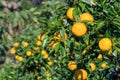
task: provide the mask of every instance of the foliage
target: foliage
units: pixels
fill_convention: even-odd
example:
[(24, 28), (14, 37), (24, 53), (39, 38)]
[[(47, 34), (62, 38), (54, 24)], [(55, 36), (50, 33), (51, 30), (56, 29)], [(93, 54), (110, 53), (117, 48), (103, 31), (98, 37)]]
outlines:
[[(14, 58), (17, 64), (20, 64), (15, 68), (12, 67), (11, 73), (13, 71), (15, 72), (12, 76), (10, 72), (10, 74), (14, 80), (33, 79), (38, 79), (38, 76), (39, 77), (44, 80), (78, 80), (76, 79), (75, 78), (75, 72), (80, 69), (85, 69), (88, 75), (86, 80), (94, 79), (92, 80), (105, 80), (111, 78), (110, 74), (112, 74), (109, 72), (116, 72), (117, 74), (120, 73), (120, 61), (119, 57), (120, 55), (120, 45), (119, 47), (120, 41), (119, 36), (120, 30), (119, 26), (120, 26), (119, 20), (120, 16), (119, 0), (93, 0), (95, 1), (89, 0), (60, 0), (62, 1), (56, 0), (46, 1), (39, 4), (34, 5), (32, 4), (28, 4), (29, 1), (25, 1), (21, 0), (22, 3), (26, 3), (30, 6), (25, 5), (21, 6), (16, 10), (12, 11), (8, 9), (7, 13), (3, 10), (1, 13), (0, 18), (1, 16), (0, 23), (1, 25), (0, 29), (2, 33), (2, 35), (0, 43), (4, 44), (6, 46), (5, 44), (7, 44), (7, 49), (11, 48), (10, 49), (9, 51)], [(73, 25), (77, 22), (81, 22), (84, 23), (87, 27), (87, 32), (83, 35), (79, 37), (74, 35), (71, 30)], [(112, 42), (112, 46), (110, 50), (104, 51), (101, 50), (98, 45), (101, 39), (106, 37), (110, 39)], [(79, 17), (79, 16), (84, 13), (88, 13), (90, 14), (94, 17), (94, 21), (81, 21)], [(76, 8), (73, 11), (74, 20), (70, 20), (66, 15), (67, 10), (72, 7)], [(75, 63), (71, 67), (69, 63), (69, 67), (68, 64), (71, 60)], [(5, 76), (1, 77), (0, 75), (0, 78), (5, 79), (3, 78), (8, 79), (9, 75), (8, 77)], [(98, 58), (99, 54), (101, 54), (102, 58)], [(1, 69), (1, 71), (4, 71), (3, 73), (7, 74), (4, 70)], [(10, 69), (6, 67), (5, 68), (9, 71), (11, 70)], [(94, 70), (92, 69), (92, 65), (94, 65)], [(15, 53), (14, 53), (12, 49), (14, 49)], [(11, 68), (11, 65), (8, 66)], [(71, 71), (69, 68), (71, 68), (72, 67)], [(5, 37), (9, 37), (8, 39)], [(3, 6), (2, 9), (4, 8)], [(27, 44), (24, 43), (26, 42)], [(77, 69), (76, 67), (77, 64)]]

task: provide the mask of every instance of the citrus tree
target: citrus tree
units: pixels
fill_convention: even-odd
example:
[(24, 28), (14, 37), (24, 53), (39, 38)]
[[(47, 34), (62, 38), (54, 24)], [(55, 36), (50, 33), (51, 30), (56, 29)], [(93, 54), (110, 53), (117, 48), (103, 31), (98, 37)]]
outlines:
[[(51, 1), (43, 2), (40, 7), (36, 6), (33, 7), (28, 11), (32, 13), (31, 14), (30, 18), (25, 21), (26, 22), (24, 26), (26, 26), (26, 28), (22, 31), (19, 34), (14, 40), (14, 42), (9, 52), (16, 60), (19, 65), (18, 66), (18, 79), (20, 79), (25, 76), (29, 75), (29, 79), (48, 80), (92, 80), (90, 79), (97, 80), (103, 80), (117, 78), (119, 79), (120, 76), (118, 75), (120, 71), (120, 61), (119, 56), (120, 58), (119, 39), (119, 33), (120, 28), (119, 27), (120, 9), (119, 7), (120, 1), (112, 0), (102, 0), (104, 1), (98, 0), (60, 0), (62, 1), (56, 0), (57, 1), (51, 0)], [(31, 22), (34, 21), (33, 23)], [(115, 73), (114, 75), (112, 74)]]

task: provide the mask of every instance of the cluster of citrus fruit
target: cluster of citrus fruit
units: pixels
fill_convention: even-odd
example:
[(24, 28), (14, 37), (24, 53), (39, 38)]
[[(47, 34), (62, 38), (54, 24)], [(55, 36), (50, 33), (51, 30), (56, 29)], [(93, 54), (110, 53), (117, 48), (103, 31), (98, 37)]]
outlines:
[[(80, 14), (82, 15), (78, 15), (79, 17), (79, 21), (75, 22), (73, 25), (71, 30), (73, 34), (74, 35), (79, 38), (80, 38), (86, 34), (87, 32), (87, 27), (85, 23), (83, 22), (85, 21), (90, 22), (94, 22), (94, 18), (90, 13), (86, 12), (84, 13)], [(73, 71), (74, 69), (75, 71), (75, 76), (76, 80), (83, 80), (87, 79), (88, 74), (87, 71), (88, 70), (82, 69), (77, 69), (77, 63), (74, 61), (69, 61), (68, 66), (69, 69)], [(100, 50), (103, 51), (109, 51), (112, 47), (112, 42), (110, 38), (105, 38), (107, 37), (103, 38), (99, 41), (98, 45)], [(73, 8), (69, 8), (67, 11), (67, 15), (66, 13), (67, 17), (72, 21), (75, 21), (75, 17), (73, 13), (75, 9), (76, 8), (71, 7)], [(88, 64), (91, 68), (92, 71), (95, 71), (96, 67), (96, 65), (92, 62), (88, 63)], [(101, 65), (102, 68), (106, 68), (107, 65), (104, 61)], [(102, 54), (99, 54), (97, 58), (100, 59), (102, 59)], [(86, 52), (85, 50), (84, 53)]]
[[(24, 41), (20, 42), (22, 41), (16, 41), (13, 45), (13, 46), (10, 50), (10, 54), (14, 56), (17, 61), (18, 59), (18, 62), (22, 62), (24, 64), (22, 64), (23, 66), (27, 64), (27, 65), (32, 64), (29, 62), (33, 62), (32, 66), (33, 65), (36, 65), (36, 67), (41, 68), (37, 66), (40, 66), (38, 65), (44, 64), (44, 60), (45, 62), (48, 66), (51, 66), (53, 63), (53, 61), (52, 61), (50, 53), (49, 53), (50, 51), (46, 49), (46, 47), (50, 47), (48, 48), (54, 51), (55, 48), (57, 44), (59, 44), (60, 41), (67, 38), (67, 34), (65, 32), (63, 35), (58, 32), (55, 32), (54, 35), (52, 35), (51, 39), (46, 41), (46, 43), (44, 44), (45, 38), (47, 35), (48, 37), (48, 32), (44, 32), (46, 33), (43, 33), (37, 36), (37, 38), (35, 35), (35, 38), (30, 40)], [(39, 61), (40, 61), (43, 60), (43, 63), (39, 63)], [(45, 47), (42, 45), (47, 45)], [(36, 71), (36, 68), (35, 69)]]
[[(11, 48), (10, 53), (15, 56), (15, 59), (19, 61), (24, 63), (24, 62), (28, 61), (29, 64), (29, 61), (27, 60), (34, 59), (35, 59), (36, 64), (34, 62), (33, 65), (37, 65), (36, 67), (39, 67), (37, 66), (43, 64), (41, 63), (37, 63), (41, 60), (45, 61), (45, 64), (47, 61), (47, 65), (49, 65), (50, 66), (54, 64), (54, 57), (55, 56), (51, 55), (51, 52), (54, 52), (57, 45), (61, 44), (63, 48), (61, 49), (65, 48), (66, 55), (67, 57), (71, 53), (68, 54), (67, 55), (67, 51), (68, 47), (70, 50), (69, 41), (70, 41), (68, 37), (69, 37), (67, 33), (65, 31), (64, 33), (56, 32), (53, 35), (49, 34), (49, 32), (45, 32), (40, 35), (36, 36), (38, 37), (30, 40), (31, 41), (16, 42), (13, 44), (13, 48)], [(76, 21), (74, 13), (75, 8), (72, 7), (67, 10), (66, 14), (69, 20), (70, 18), (71, 22), (74, 22), (70, 30), (75, 37), (80, 38), (84, 37), (90, 30), (88, 32), (88, 28), (86, 22), (94, 23), (94, 16), (92, 16), (89, 12), (85, 12), (81, 14), (76, 15), (79, 16), (79, 21)], [(76, 80), (86, 80), (89, 74), (87, 73), (89, 73), (87, 69), (82, 67), (83, 68), (78, 67), (78, 63), (80, 62), (76, 62), (75, 59), (66, 59), (68, 60), (65, 63), (67, 62), (67, 69), (69, 69), (69, 71), (74, 72), (74, 76)], [(108, 54), (109, 54), (113, 44), (111, 39), (107, 37), (103, 37), (103, 38), (100, 37), (99, 41), (97, 47), (98, 45), (99, 50), (101, 50), (101, 52), (108, 52)], [(97, 67), (95, 63), (91, 61), (88, 61), (88, 66), (90, 67), (91, 71), (95, 71)], [(101, 64), (101, 68), (105, 69), (107, 65), (105, 61), (99, 64)], [(103, 55), (101, 54), (100, 53), (97, 57), (97, 59), (102, 61)], [(68, 40), (68, 44), (66, 43), (68, 45), (67, 48), (66, 47), (64, 43), (62, 45), (61, 42), (66, 40), (67, 42)], [(60, 51), (58, 51), (55, 57), (59, 57), (60, 53)], [(75, 42), (75, 45), (79, 45), (79, 42)], [(86, 53), (86, 50), (84, 50), (83, 53)], [(88, 43), (87, 44), (89, 47)], [(92, 1), (94, 0), (90, 0)], [(31, 60), (33, 61), (35, 60)], [(73, 39), (73, 36), (72, 37)], [(59, 65), (59, 62), (58, 63)]]
[[(29, 42), (25, 41), (20, 43), (21, 42), (16, 42), (13, 44), (13, 48), (11, 48), (10, 53), (15, 56), (15, 59), (21, 62), (27, 61), (25, 60), (30, 58), (27, 57), (31, 57), (35, 59), (37, 58), (34, 57), (41, 56), (38, 59), (39, 60), (42, 55), (42, 58), (47, 60), (47, 63), (50, 67), (53, 63), (54, 62), (50, 60), (50, 56), (48, 51), (43, 48), (44, 40), (47, 34), (48, 37), (49, 33), (47, 32), (46, 32), (42, 34), (37, 36), (38, 37), (34, 40), (36, 41), (30, 41), (32, 42), (28, 41)], [(79, 16), (80, 21), (79, 22), (75, 22), (73, 25), (71, 30), (73, 34), (74, 35), (79, 38), (80, 38), (86, 34), (87, 32), (87, 27), (85, 23), (84, 22), (84, 21), (93, 22), (94, 22), (94, 18), (90, 13), (86, 12), (87, 13), (84, 13), (80, 15)], [(87, 70), (80, 68), (82, 69), (78, 69), (77, 67), (77, 63), (74, 61), (68, 61), (68, 65), (67, 65), (69, 70), (74, 71), (75, 69), (75, 73), (74, 76), (76, 79), (77, 80), (83, 80), (87, 79), (88, 75), (88, 74)], [(62, 34), (59, 33), (61, 32), (55, 32), (53, 36), (51, 37), (50, 35), (50, 39), (52, 39), (46, 43), (46, 46), (51, 47), (49, 48), (54, 49), (57, 44), (63, 40), (67, 39), (68, 35), (66, 33)], [(111, 49), (112, 45), (112, 41), (108, 38), (104, 38), (99, 41), (98, 45), (100, 49), (100, 50), (105, 51), (109, 51)], [(69, 8), (67, 11), (67, 16), (70, 20), (74, 21), (75, 20), (74, 17), (73, 12), (75, 8)], [(90, 66), (92, 71), (95, 71), (96, 67), (96, 65), (92, 62), (91, 61), (88, 65)], [(106, 68), (106, 64), (107, 65), (104, 61), (101, 65), (102, 68)], [(97, 58), (100, 59), (102, 58), (102, 54), (99, 54)]]

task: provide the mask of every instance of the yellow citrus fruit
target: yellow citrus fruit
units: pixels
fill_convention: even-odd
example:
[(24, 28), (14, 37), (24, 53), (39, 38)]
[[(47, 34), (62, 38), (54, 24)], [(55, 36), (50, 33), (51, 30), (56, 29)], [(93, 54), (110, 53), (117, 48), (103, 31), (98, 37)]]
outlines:
[(28, 42), (23, 42), (23, 46), (26, 47), (29, 45)]
[(18, 61), (23, 62), (23, 57), (19, 56), (18, 59)]
[(109, 38), (102, 38), (99, 42), (99, 47), (102, 51), (106, 51), (110, 50), (112, 46), (112, 42), (111, 41)]
[(52, 47), (55, 42), (56, 41), (52, 41), (47, 44), (49, 45), (47, 46)]
[(78, 37), (82, 36), (87, 32), (87, 28), (85, 24), (83, 23), (78, 22), (76, 23), (72, 26), (72, 32), (74, 35)]
[(16, 53), (16, 52), (15, 48), (11, 48), (10, 53), (11, 55), (12, 53), (12, 55)]
[(38, 35), (37, 38), (39, 40), (41, 40), (41, 35)]
[(61, 34), (56, 32), (55, 34), (54, 32), (54, 39), (61, 40), (63, 39), (61, 38), (67, 39), (67, 35), (68, 34), (64, 33), (63, 38)]
[(52, 61), (48, 61), (47, 63), (50, 67), (53, 63)]
[(83, 21), (88, 21), (93, 22), (94, 21), (94, 17), (89, 13), (84, 13), (80, 15), (80, 20)]
[(52, 46), (53, 50), (56, 46), (57, 44), (58, 46), (59, 42), (57, 42), (53, 44)]
[(34, 53), (32, 53), (31, 56), (34, 56)]
[(14, 47), (17, 47), (15, 48), (19, 47), (19, 43), (17, 41), (15, 44), (14, 42)]
[(26, 54), (28, 56), (32, 56), (32, 52), (31, 51), (27, 51)]
[(37, 80), (43, 80), (39, 77), (37, 77)]
[(42, 58), (46, 59), (50, 56), (47, 54), (46, 54), (42, 56), (44, 57)]
[(75, 71), (75, 76), (76, 80), (86, 80), (86, 79), (88, 75), (87, 71), (83, 69), (80, 69)]
[(92, 71), (94, 71), (96, 69), (96, 65), (95, 64), (91, 62), (90, 64), (89, 62), (89, 66), (90, 66)]
[(36, 42), (37, 46), (41, 46), (42, 44), (42, 42), (40, 41), (38, 41)]
[(39, 50), (39, 47), (34, 47), (34, 50), (37, 51)]
[(75, 61), (69, 61), (68, 66), (69, 69), (72, 70), (73, 70), (77, 69), (77, 65)]
[(86, 54), (87, 52), (87, 50), (85, 48), (82, 53), (82, 54)]
[(102, 59), (102, 54), (99, 54), (97, 57), (97, 59)]
[(66, 13), (68, 18), (71, 20), (74, 20), (73, 11), (75, 8), (70, 8), (66, 11), (68, 12)]
[(104, 61), (101, 65), (102, 68), (106, 68), (107, 66), (107, 65)]
[(45, 51), (47, 50), (42, 50), (41, 53), (43, 55), (49, 54)]
[(112, 56), (112, 51), (110, 49), (107, 53), (108, 56)]
[(49, 32), (46, 32), (42, 34), (41, 37), (41, 41), (43, 41), (45, 37), (48, 33)]
[(16, 59), (18, 60), (19, 56), (20, 55), (16, 55), (15, 58)]

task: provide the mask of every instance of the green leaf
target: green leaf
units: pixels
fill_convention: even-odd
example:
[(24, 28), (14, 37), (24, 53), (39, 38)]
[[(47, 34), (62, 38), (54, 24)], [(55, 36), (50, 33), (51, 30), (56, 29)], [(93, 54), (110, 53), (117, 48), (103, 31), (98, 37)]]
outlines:
[(21, 16), (25, 19), (28, 19), (29, 18), (27, 12), (26, 11), (22, 11), (20, 12)]
[(31, 7), (29, 11), (33, 12), (38, 8), (36, 7), (32, 7), (32, 9)]
[(55, 49), (55, 53), (59, 51), (57, 50), (59, 50), (61, 45), (59, 44), (61, 43), (57, 43), (54, 48)]
[(102, 21), (97, 25), (96, 30), (102, 29), (101, 28), (105, 25), (105, 21)]
[(80, 6), (82, 10), (82, 12), (85, 10), (86, 4), (82, 3), (79, 3)]

